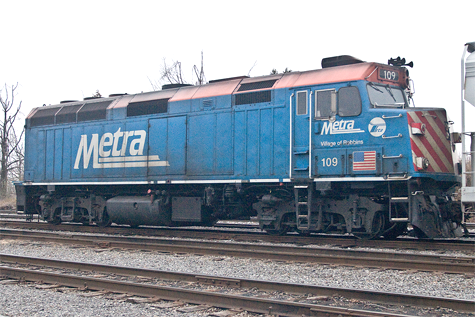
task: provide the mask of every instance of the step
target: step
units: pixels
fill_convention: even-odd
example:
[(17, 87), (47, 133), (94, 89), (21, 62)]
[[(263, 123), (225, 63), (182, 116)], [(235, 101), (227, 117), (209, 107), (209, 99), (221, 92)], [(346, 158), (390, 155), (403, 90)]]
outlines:
[(409, 201), (409, 198), (407, 197), (391, 197), (391, 202), (404, 202)]
[(302, 151), (297, 151), (292, 154), (296, 155), (304, 155), (309, 154), (309, 150), (304, 150)]
[(405, 222), (409, 222), (409, 218), (392, 218), (391, 217), (390, 222), (401, 222), (401, 223)]
[(304, 167), (306, 168), (294, 168), (294, 171), (308, 171), (309, 169), (309, 167)]

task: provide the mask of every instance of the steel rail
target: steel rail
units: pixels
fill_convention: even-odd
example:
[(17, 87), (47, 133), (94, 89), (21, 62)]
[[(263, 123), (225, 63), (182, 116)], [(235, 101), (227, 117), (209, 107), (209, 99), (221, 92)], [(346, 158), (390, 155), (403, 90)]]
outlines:
[[(154, 278), (165, 280), (174, 280), (224, 286), (244, 288), (249, 289), (254, 288), (267, 291), (278, 291), (295, 294), (317, 294), (320, 296), (333, 296), (337, 294), (342, 297), (366, 301), (371, 301), (388, 304), (428, 307), (443, 307), (464, 312), (471, 312), (475, 310), (475, 301), (459, 299), (451, 299), (431, 296), (409, 295), (406, 294), (343, 288), (312, 285), (307, 285), (264, 281), (227, 277), (198, 275), (194, 274), (146, 269), (133, 268), (78, 262), (44, 259), (0, 254), (0, 262), (7, 263), (24, 264), (74, 270), (101, 272), (101, 273)], [(8, 274), (10, 268), (0, 267), (0, 273), (5, 276), (12, 278), (18, 278), (18, 276), (12, 276)], [(52, 281), (49, 283), (54, 283), (57, 281)]]
[(4, 276), (15, 279), (67, 286), (92, 290), (106, 291), (114, 293), (121, 293), (138, 296), (159, 298), (166, 300), (178, 300), (194, 304), (203, 305), (203, 304), (226, 309), (234, 309), (239, 308), (250, 312), (273, 314), (284, 316), (298, 317), (303, 316), (316, 316), (322, 312), (329, 314), (325, 316), (371, 316), (378, 317), (389, 316), (400, 317), (405, 315), (357, 310), (331, 307), (320, 305), (309, 304), (233, 295), (171, 287), (152, 285), (87, 277), (80, 277), (69, 275), (25, 270), (23, 269), (0, 268)]
[(407, 238), (402, 238), (395, 240), (367, 240), (359, 239), (349, 236), (330, 236), (322, 234), (307, 236), (300, 236), (296, 234), (290, 234), (283, 236), (272, 236), (262, 232), (239, 231), (187, 228), (147, 227), (141, 227), (136, 229), (132, 229), (126, 226), (116, 226), (103, 228), (73, 224), (53, 225), (43, 222), (8, 221), (4, 220), (0, 220), (0, 224), (4, 227), (26, 229), (52, 230), (59, 231), (70, 231), (94, 233), (121, 234), (130, 234), (156, 236), (190, 237), (208, 239), (260, 240), (268, 242), (277, 243), (320, 244), (328, 244), (346, 247), (392, 248), (400, 249), (433, 250), (446, 250), (455, 251), (474, 252), (475, 248), (475, 240), (431, 240)]
[(473, 275), (475, 271), (475, 257), (461, 257), (439, 256), (376, 251), (367, 251), (327, 248), (312, 248), (291, 246), (267, 245), (261, 245), (246, 243), (237, 243), (184, 240), (171, 240), (160, 238), (119, 237), (103, 236), (86, 236), (82, 235), (45, 233), (23, 231), (15, 233), (0, 229), (0, 238), (9, 239), (24, 239), (47, 242), (116, 248), (151, 250), (164, 252), (183, 253), (189, 253), (205, 255), (244, 257), (272, 260), (299, 262), (308, 262), (324, 264), (358, 266), (408, 270), (435, 271), (448, 273)]

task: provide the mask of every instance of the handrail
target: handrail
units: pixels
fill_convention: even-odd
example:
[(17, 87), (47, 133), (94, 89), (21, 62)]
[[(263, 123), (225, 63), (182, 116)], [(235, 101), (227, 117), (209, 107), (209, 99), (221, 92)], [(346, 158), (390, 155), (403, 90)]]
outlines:
[(403, 136), (400, 132), (397, 136), (387, 136), (383, 135), (382, 138), (384, 139), (397, 138), (401, 138)]
[(290, 97), (290, 101), (289, 105), (290, 111), (290, 119), (289, 117), (290, 123), (290, 141), (289, 146), (290, 150), (289, 157), (289, 178), (292, 178), (293, 162), (293, 119), (292, 121), (293, 116), (292, 101), (294, 94), (293, 92)]
[(403, 156), (403, 154), (399, 154), (398, 156), (389, 156), (383, 155), (382, 157), (383, 159), (387, 159), (402, 158)]
[[(401, 172), (397, 173), (397, 172), (395, 173), (390, 173), (386, 174), (386, 179), (394, 179), (392, 180), (399, 179), (405, 179), (409, 178), (408, 174), (405, 172)], [(397, 175), (401, 175), (402, 176), (397, 176)]]
[(312, 101), (313, 91), (310, 91), (309, 98), (309, 128), (308, 126), (309, 132), (309, 162), (308, 160), (309, 168), (309, 174), (308, 176), (311, 180), (312, 176), (312, 137), (313, 135), (312, 130), (313, 122)]
[(385, 119), (399, 118), (403, 116), (404, 115), (400, 114), (396, 116), (389, 116), (383, 115), (382, 118)]

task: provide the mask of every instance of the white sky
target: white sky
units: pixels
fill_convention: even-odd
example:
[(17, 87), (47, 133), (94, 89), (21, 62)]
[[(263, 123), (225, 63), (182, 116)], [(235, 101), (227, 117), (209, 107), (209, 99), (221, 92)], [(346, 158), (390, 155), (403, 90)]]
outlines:
[(63, 100), (80, 99), (93, 95), (97, 89), (104, 96), (115, 93), (135, 93), (153, 90), (149, 80), (158, 80), (163, 59), (181, 61), (184, 75), (192, 82), (192, 66), (200, 64), (200, 53), (204, 52), (205, 75), (207, 80), (246, 75), (257, 76), (269, 74), (272, 69), (302, 71), (320, 68), (321, 58), (338, 55), (352, 55), (363, 60), (386, 63), (389, 58), (400, 56), (414, 62), (415, 67), (409, 71), (416, 87), (415, 102), (418, 107), (445, 107), (460, 132), (460, 62), (464, 43), (475, 40), (474, 13), (475, 5), (474, 0), (430, 1), (327, 1), (189, 1), (99, 1), (44, 1), (0, 0), (0, 85), (20, 83), (16, 100), (23, 100), (22, 108), (25, 117), (32, 108), (46, 104), (56, 104)]

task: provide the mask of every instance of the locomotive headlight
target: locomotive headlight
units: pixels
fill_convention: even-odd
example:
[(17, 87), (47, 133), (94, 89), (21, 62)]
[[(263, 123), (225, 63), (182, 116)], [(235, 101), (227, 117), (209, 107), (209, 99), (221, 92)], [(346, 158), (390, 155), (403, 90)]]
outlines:
[(418, 170), (425, 170), (429, 167), (430, 163), (428, 159), (424, 157), (416, 157), (415, 162), (416, 162), (416, 166)]

